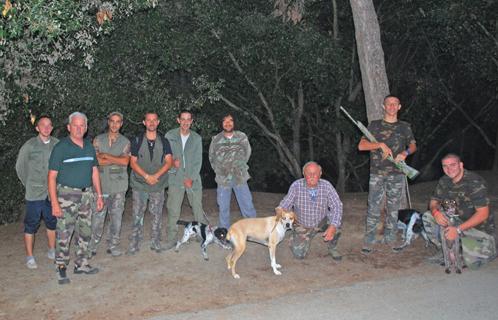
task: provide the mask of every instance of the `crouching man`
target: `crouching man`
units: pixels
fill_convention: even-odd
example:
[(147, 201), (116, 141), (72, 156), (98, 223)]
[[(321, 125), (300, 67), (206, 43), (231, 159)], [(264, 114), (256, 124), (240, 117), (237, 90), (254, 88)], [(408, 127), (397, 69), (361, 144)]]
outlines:
[(341, 225), (343, 206), (336, 191), (330, 182), (321, 179), (322, 167), (315, 162), (309, 162), (304, 165), (303, 170), (304, 178), (298, 179), (291, 185), (287, 194), (278, 206), (288, 211), (292, 210), (296, 213), (297, 221), (291, 235), (290, 246), (292, 252), (295, 258), (300, 259), (304, 259), (310, 250), (311, 242), (315, 235), (319, 232), (324, 232), (322, 235), (324, 241), (328, 242), (328, 251), (334, 260), (338, 261), (343, 258), (336, 249), (337, 242), (340, 236), (339, 229)]
[[(455, 154), (449, 154), (442, 158), (442, 165), (445, 175), (439, 181), (430, 202), (430, 212), (424, 213), (423, 218), (424, 227), (430, 240), (441, 248), (439, 232), (443, 232), (447, 240), (452, 241), (460, 234), (461, 239), (463, 259), (468, 268), (474, 269), (496, 258), (496, 247), (494, 215), (490, 210), (485, 181), (478, 175), (465, 169), (459, 156)], [(440, 207), (442, 200), (456, 200), (459, 224), (455, 226), (448, 226), (448, 220), (441, 211)], [(444, 262), (442, 252), (428, 260), (435, 263), (440, 263)]]

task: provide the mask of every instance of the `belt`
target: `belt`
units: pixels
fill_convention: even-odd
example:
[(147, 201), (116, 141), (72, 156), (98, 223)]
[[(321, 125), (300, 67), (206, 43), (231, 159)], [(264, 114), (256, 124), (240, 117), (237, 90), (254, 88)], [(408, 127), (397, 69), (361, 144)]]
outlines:
[(93, 190), (92, 187), (77, 188), (73, 187), (66, 186), (62, 185), (58, 185), (59, 188), (67, 189), (75, 191), (84, 192), (91, 192)]

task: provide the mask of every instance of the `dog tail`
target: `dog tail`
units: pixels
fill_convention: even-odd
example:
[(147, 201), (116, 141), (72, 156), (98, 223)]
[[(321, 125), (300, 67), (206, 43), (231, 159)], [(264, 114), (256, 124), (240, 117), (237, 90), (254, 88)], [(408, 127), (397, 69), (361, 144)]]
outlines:
[(183, 225), (185, 226), (189, 224), (189, 222), (183, 220), (179, 220), (175, 223), (178, 225)]

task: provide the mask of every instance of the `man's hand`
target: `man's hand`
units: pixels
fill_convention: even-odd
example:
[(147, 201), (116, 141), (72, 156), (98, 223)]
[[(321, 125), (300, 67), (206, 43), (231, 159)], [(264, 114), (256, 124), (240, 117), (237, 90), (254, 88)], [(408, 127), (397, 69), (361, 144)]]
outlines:
[(407, 156), (405, 152), (404, 151), (400, 153), (395, 157), (395, 162), (398, 163), (400, 161), (405, 161), (405, 160)]
[(393, 156), (392, 150), (384, 143), (380, 142), (379, 144), (378, 142), (379, 147), (382, 151), (383, 155), (383, 160), (387, 158), (389, 156)]
[(336, 232), (336, 228), (335, 226), (331, 224), (323, 234), (322, 233), (323, 240), (327, 242), (333, 240), (334, 237)]
[(97, 211), (102, 211), (102, 210), (104, 207), (104, 202), (101, 194), (100, 196), (98, 196), (96, 203), (97, 207)]
[(192, 188), (193, 183), (192, 179), (189, 178), (185, 178), (184, 180), (184, 184), (185, 188), (190, 189)]
[(448, 241), (452, 241), (456, 239), (458, 235), (457, 228), (458, 227), (451, 226), (447, 226), (449, 227), (445, 228), (444, 233), (445, 237)]
[(173, 166), (178, 169), (180, 168), (181, 162), (178, 158), (175, 157), (173, 160)]
[(63, 213), (61, 209), (60, 204), (57, 202), (53, 203), (52, 204), (52, 215), (55, 217), (59, 218), (63, 217)]
[(444, 216), (443, 212), (442, 214), (439, 210), (434, 210), (432, 213), (433, 216), (435, 220), (438, 224), (439, 225), (445, 227), (448, 225), (448, 219)]
[(150, 185), (154, 185), (158, 183), (159, 181), (159, 179), (155, 176), (157, 175), (147, 175), (143, 178), (145, 178), (146, 183)]

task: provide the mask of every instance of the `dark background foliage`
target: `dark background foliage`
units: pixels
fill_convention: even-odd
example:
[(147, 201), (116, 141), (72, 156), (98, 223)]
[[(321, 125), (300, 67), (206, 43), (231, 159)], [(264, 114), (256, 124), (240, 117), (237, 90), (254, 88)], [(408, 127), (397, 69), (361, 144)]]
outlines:
[[(227, 112), (235, 114), (238, 128), (248, 134), (253, 148), (250, 164), (252, 190), (272, 192), (285, 192), (290, 182), (300, 174), (291, 168), (293, 162), (301, 165), (315, 159), (323, 165), (325, 178), (340, 186), (340, 192), (365, 190), (368, 174), (368, 155), (355, 150), (360, 134), (335, 108), (338, 102), (348, 108), (354, 116), (366, 123), (366, 119), (349, 1), (337, 0), (337, 30), (334, 30), (332, 1), (307, 1), (303, 19), (295, 25), (272, 15), (273, 3), (263, 0), (246, 2), (193, 0), (160, 2), (158, 6), (107, 22), (112, 31), (99, 37), (93, 52), (93, 64), (89, 70), (79, 63), (87, 57), (84, 51), (74, 50), (75, 57), (52, 64), (42, 60), (33, 64), (34, 73), (43, 75), (44, 82), (19, 89), (14, 77), (5, 77), (5, 87), (12, 92), (0, 134), (0, 169), (6, 186), (0, 196), (0, 223), (16, 221), (22, 213), (23, 191), (13, 169), (19, 147), (35, 133), (29, 115), (49, 114), (54, 118), (54, 136), (66, 135), (65, 120), (72, 111), (84, 111), (90, 119), (88, 137), (105, 131), (105, 115), (116, 109), (125, 114), (124, 134), (130, 137), (142, 131), (142, 116), (147, 109), (158, 112), (161, 120), (160, 131), (164, 132), (176, 126), (175, 118), (179, 110), (189, 108), (195, 112), (194, 129), (202, 135), (206, 152), (211, 137), (219, 131), (220, 117)], [(462, 154), (466, 167), (472, 169), (493, 170), (497, 138), (498, 33), (497, 6), (493, 1), (386, 1), (375, 1), (382, 33), (382, 39), (391, 91), (402, 100), (401, 119), (411, 123), (420, 149), (410, 160), (410, 164), (422, 171), (419, 181), (440, 177), (439, 160), (444, 153), (452, 151)], [(203, 171), (205, 187), (215, 187), (212, 170), (205, 160)], [(344, 179), (339, 176), (340, 165), (345, 173)], [(347, 162), (339, 161), (342, 153)]]

